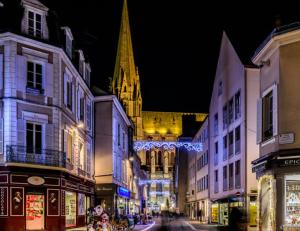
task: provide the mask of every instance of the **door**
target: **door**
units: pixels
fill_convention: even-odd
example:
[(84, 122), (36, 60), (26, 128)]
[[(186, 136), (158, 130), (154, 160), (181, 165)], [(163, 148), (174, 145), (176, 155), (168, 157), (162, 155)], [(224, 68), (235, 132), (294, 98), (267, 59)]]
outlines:
[(44, 205), (44, 195), (34, 194), (27, 194), (26, 197), (26, 229), (29, 230), (43, 230), (45, 225), (45, 221), (44, 212), (45, 208)]

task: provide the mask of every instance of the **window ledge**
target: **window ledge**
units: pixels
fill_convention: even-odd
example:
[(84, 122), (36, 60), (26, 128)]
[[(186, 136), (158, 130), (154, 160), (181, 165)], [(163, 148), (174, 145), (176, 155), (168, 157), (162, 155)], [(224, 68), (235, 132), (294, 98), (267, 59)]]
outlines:
[(45, 93), (44, 89), (40, 89), (29, 87), (27, 85), (26, 89), (26, 93), (28, 94), (37, 95), (44, 95), (44, 91)]
[(275, 143), (275, 137), (273, 137), (269, 139), (264, 141), (261, 143), (261, 147), (263, 147), (269, 144)]

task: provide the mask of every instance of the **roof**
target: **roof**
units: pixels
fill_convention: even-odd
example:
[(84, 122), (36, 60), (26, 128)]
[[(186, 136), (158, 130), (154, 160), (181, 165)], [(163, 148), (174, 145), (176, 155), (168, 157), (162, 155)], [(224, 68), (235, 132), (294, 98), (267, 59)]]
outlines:
[(265, 46), (271, 39), (279, 35), (283, 34), (300, 29), (300, 22), (298, 21), (299, 22), (295, 22), (285, 25), (275, 28), (273, 30), (265, 39), (258, 47), (255, 51), (253, 57), (252, 55), (252, 59), (258, 55), (258, 54)]

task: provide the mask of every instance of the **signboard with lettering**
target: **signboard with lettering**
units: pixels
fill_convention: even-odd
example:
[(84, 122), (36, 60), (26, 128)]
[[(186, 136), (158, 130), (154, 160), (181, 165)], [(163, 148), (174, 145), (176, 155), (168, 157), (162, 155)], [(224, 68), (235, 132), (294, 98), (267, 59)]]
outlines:
[(278, 160), (279, 162), (279, 166), (283, 167), (286, 166), (300, 166), (300, 158), (296, 158), (298, 159), (282, 159)]
[(279, 137), (279, 144), (289, 144), (294, 142), (294, 133), (287, 133), (285, 134), (280, 134)]
[(122, 187), (118, 187), (118, 195), (129, 199), (130, 197), (130, 191), (125, 188)]

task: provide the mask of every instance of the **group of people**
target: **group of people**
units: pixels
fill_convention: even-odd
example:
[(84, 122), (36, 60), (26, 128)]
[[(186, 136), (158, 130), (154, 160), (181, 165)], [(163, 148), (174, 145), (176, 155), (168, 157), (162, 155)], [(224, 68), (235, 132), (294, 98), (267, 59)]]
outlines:
[(109, 221), (109, 217), (108, 212), (107, 214), (99, 204), (98, 206), (89, 208), (88, 212), (89, 222), (88, 220), (89, 225), (88, 226), (88, 231), (112, 231), (112, 229), (111, 225)]

